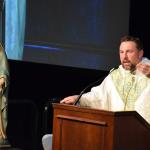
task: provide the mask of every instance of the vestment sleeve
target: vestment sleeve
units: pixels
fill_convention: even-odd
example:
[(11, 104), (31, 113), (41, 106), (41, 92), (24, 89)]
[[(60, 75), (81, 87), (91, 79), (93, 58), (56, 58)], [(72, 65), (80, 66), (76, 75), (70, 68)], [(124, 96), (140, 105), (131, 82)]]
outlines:
[(87, 93), (83, 94), (80, 100), (80, 105), (83, 106), (92, 108), (103, 109), (108, 109), (106, 107), (108, 96), (108, 81), (109, 81), (108, 77), (106, 77), (103, 82), (99, 85), (95, 87), (91, 88), (91, 91)]

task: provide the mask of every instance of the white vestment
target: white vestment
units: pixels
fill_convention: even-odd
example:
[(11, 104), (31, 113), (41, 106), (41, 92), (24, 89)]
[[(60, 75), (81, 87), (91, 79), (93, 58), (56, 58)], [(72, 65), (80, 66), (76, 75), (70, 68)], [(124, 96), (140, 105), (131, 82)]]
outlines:
[(119, 66), (119, 68), (111, 72), (104, 80), (100, 85), (92, 88), (90, 92), (83, 94), (80, 100), (80, 105), (83, 106), (99, 109), (102, 109), (112, 111), (137, 111), (149, 124), (150, 122), (150, 79), (147, 77), (143, 75), (139, 75), (131, 73), (128, 71), (122, 68), (122, 66)]

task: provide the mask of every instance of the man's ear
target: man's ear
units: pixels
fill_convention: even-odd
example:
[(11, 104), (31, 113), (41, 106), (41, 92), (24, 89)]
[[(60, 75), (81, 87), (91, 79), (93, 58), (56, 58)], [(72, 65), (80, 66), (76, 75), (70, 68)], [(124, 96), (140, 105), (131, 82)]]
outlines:
[(144, 54), (144, 51), (142, 50), (140, 50), (139, 53), (139, 59), (143, 59), (142, 58)]

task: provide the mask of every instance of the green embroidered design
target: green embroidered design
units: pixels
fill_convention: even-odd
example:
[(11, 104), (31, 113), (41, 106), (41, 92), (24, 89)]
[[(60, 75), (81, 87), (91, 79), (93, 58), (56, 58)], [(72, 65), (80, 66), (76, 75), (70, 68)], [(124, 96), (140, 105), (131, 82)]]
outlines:
[(120, 68), (116, 70), (115, 70), (111, 73), (111, 77), (116, 88), (121, 98), (124, 102), (125, 106), (125, 110), (134, 110), (134, 104), (139, 96), (140, 96), (143, 91), (147, 86), (150, 82), (149, 78), (148, 78), (144, 76), (140, 78), (139, 77), (134, 75), (128, 71), (125, 71), (125, 72), (124, 76), (121, 72), (121, 70)]

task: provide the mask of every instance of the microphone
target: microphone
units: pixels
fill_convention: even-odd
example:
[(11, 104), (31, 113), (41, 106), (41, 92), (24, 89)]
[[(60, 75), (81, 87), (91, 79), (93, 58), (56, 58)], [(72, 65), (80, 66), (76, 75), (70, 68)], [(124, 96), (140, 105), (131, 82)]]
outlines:
[[(77, 105), (77, 104), (82, 96), (86, 91), (87, 90), (93, 86), (103, 81), (106, 76), (102, 77), (96, 81), (94, 82), (93, 82), (84, 88), (80, 93), (73, 105)], [(113, 68), (109, 71), (109, 72), (107, 76), (111, 73), (119, 67), (115, 67)]]

